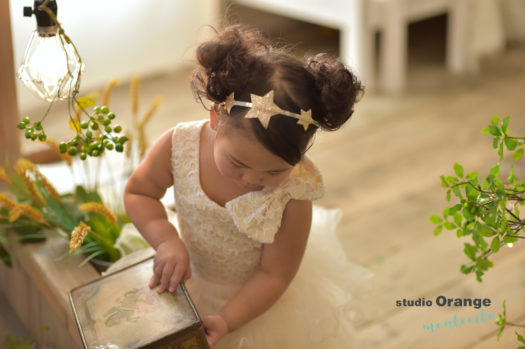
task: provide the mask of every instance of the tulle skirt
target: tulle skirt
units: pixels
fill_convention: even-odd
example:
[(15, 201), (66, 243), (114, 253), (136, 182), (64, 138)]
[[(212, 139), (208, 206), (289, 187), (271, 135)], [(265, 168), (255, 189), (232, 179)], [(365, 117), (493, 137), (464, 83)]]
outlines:
[[(222, 338), (212, 349), (298, 349), (321, 348), (340, 349), (363, 348), (353, 326), (362, 311), (359, 300), (365, 294), (372, 276), (368, 270), (355, 264), (348, 262), (336, 234), (336, 229), (342, 215), (340, 210), (314, 206), (311, 232), (305, 254), (299, 270), (291, 284), (275, 304), (263, 314)], [(200, 315), (217, 314), (225, 303), (237, 292), (241, 285), (220, 283), (203, 278), (194, 272), (191, 279), (187, 281), (186, 286)], [(134, 262), (128, 258), (127, 264)], [(144, 257), (143, 253), (135, 259)]]

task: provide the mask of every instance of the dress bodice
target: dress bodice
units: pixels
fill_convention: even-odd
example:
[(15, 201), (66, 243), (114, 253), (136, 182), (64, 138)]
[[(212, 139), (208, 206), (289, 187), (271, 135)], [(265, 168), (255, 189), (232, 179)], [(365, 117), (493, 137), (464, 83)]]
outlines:
[(199, 171), (199, 154), (200, 134), (206, 120), (182, 123), (176, 126), (173, 133), (171, 162), (174, 185), (175, 201), (180, 233), (189, 253), (193, 271), (208, 279), (227, 283), (244, 281), (255, 271), (259, 264), (264, 243), (271, 243), (280, 226), (284, 209), (290, 199), (312, 200), (322, 196), (323, 188), (321, 177), (314, 165), (306, 158), (293, 169), (288, 179), (276, 188), (247, 193), (235, 198), (222, 207), (208, 197), (201, 187)]

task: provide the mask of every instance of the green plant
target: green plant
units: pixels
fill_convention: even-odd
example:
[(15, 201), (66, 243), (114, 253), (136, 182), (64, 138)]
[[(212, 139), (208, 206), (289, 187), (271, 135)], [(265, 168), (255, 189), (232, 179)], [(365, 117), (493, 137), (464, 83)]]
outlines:
[(46, 177), (28, 160), (23, 158), (18, 160), (11, 171), (0, 167), (0, 176), (7, 184), (9, 190), (14, 196), (14, 200), (0, 192), (0, 203), (4, 206), (0, 208), (0, 226), (4, 242), (6, 240), (8, 231), (14, 231), (19, 240), (45, 239), (44, 231), (52, 229), (57, 231), (70, 240), (77, 227), (83, 224), (89, 227), (89, 232), (82, 238), (80, 252), (87, 254), (87, 260), (94, 258), (107, 261), (113, 262), (120, 258), (120, 253), (115, 244), (123, 225), (130, 221), (125, 214), (114, 215), (109, 208), (105, 207), (97, 190), (88, 190), (83, 186), (77, 186), (73, 193), (60, 194)]
[[(79, 123), (77, 116), (68, 123), (73, 130), (92, 129), (84, 136), (91, 141), (88, 150), (85, 143), (58, 143), (45, 138), (45, 142), (56, 151), (68, 166), (76, 186), (71, 192), (60, 194), (50, 181), (41, 173), (37, 166), (26, 159), (19, 159), (11, 170), (6, 163), (4, 167), (0, 166), (0, 181), (5, 181), (11, 196), (0, 193), (0, 260), (7, 265), (11, 265), (11, 257), (3, 244), (8, 243), (8, 231), (13, 231), (16, 239), (24, 241), (45, 239), (47, 233), (53, 230), (70, 240), (70, 253), (87, 255), (84, 262), (94, 259), (111, 262), (116, 261), (120, 256), (148, 246), (144, 240), (137, 238), (131, 238), (118, 241), (124, 224), (130, 224), (129, 218), (124, 214), (121, 199), (121, 188), (117, 183), (124, 178), (115, 178), (113, 171), (109, 170), (111, 178), (110, 193), (117, 200), (108, 208), (108, 199), (105, 204), (100, 194), (99, 179), (101, 164), (111, 162), (105, 157), (104, 149), (113, 149), (107, 134), (96, 132), (102, 127), (108, 127), (115, 116), (105, 107), (95, 107), (89, 122)], [(130, 143), (127, 136), (120, 137), (117, 151), (122, 152), (124, 167), (121, 177), (125, 177), (140, 161), (144, 155), (147, 147), (145, 128), (161, 101), (160, 97), (155, 98), (143, 116), (138, 121), (138, 97), (139, 77), (134, 77), (131, 86), (131, 102), (133, 118), (133, 127), (125, 132), (133, 139)], [(78, 105), (74, 114), (79, 115), (89, 108), (95, 105), (98, 92), (78, 99), (83, 105)], [(111, 92), (118, 81), (112, 80), (105, 89), (102, 98), (102, 104), (108, 104)], [(88, 155), (96, 158), (79, 162), (84, 172), (81, 177), (73, 168), (75, 159), (85, 160)], [(103, 131), (122, 132), (122, 127), (116, 126)], [(97, 130), (93, 130), (93, 125), (99, 125)]]
[[(525, 237), (519, 234), (525, 231), (525, 220), (522, 216), (521, 208), (525, 203), (525, 183), (515, 176), (514, 164), (523, 157), (525, 149), (525, 135), (521, 137), (510, 136), (509, 124), (510, 116), (501, 119), (495, 115), (488, 126), (482, 130), (485, 134), (493, 136), (493, 148), (497, 150), (499, 162), (491, 168), (485, 179), (480, 180), (477, 172), (465, 173), (463, 166), (457, 163), (453, 165), (454, 175), (440, 176), (442, 187), (446, 189), (446, 198), (449, 203), (454, 199), (450, 206), (446, 206), (441, 215), (432, 215), (429, 219), (431, 223), (435, 224), (434, 235), (439, 235), (443, 229), (455, 230), (458, 238), (470, 237), (471, 241), (464, 243), (464, 252), (471, 263), (461, 265), (460, 269), (463, 274), (475, 273), (478, 282), (482, 282), (482, 276), (494, 264), (488, 259), (492, 254), (497, 253), (504, 244), (512, 244)], [(506, 150), (512, 152), (512, 163), (506, 180), (500, 180), (501, 161), (503, 161)], [(500, 327), (498, 338), (506, 325), (522, 326), (506, 322), (505, 302), (503, 308), (503, 314), (499, 315), (496, 322)], [(523, 336), (516, 332), (518, 340), (524, 343)]]
[[(58, 145), (61, 154), (67, 153), (72, 156), (80, 154), (80, 159), (84, 160), (89, 156), (96, 157), (102, 154), (107, 150), (115, 150), (118, 152), (123, 152), (124, 146), (128, 139), (126, 136), (118, 134), (122, 131), (122, 126), (118, 125), (111, 125), (115, 118), (115, 114), (111, 112), (107, 106), (94, 106), (95, 101), (88, 97), (82, 97), (74, 100), (79, 111), (75, 116), (70, 116), (69, 123), (70, 127), (75, 131), (76, 135), (67, 142), (62, 142)], [(25, 138), (33, 141), (38, 140), (44, 142), (48, 139), (43, 127), (41, 121), (32, 122), (29, 117), (25, 117), (17, 126), (20, 130), (25, 130)], [(93, 106), (92, 112), (88, 114), (87, 109)], [(87, 116), (87, 120), (82, 120), (83, 113)]]
[[(508, 322), (506, 318), (506, 302), (504, 299), (503, 304), (503, 312), (502, 314), (498, 314), (498, 318), (496, 319), (496, 323), (499, 327), (499, 329), (497, 333), (497, 339), (499, 340), (502, 333), (506, 326), (523, 327), (525, 327), (525, 325), (522, 325)], [(516, 331), (515, 330), (516, 337), (517, 335), (517, 340), (522, 343), (525, 344), (525, 339), (521, 334)], [(525, 346), (520, 345), (517, 349), (525, 349)]]
[[(492, 254), (498, 252), (502, 245), (513, 243), (525, 237), (518, 234), (525, 229), (525, 219), (520, 218), (520, 207), (525, 204), (525, 184), (514, 175), (514, 164), (511, 165), (509, 174), (505, 182), (500, 179), (500, 162), (492, 167), (484, 180), (480, 182), (478, 173), (472, 172), (465, 174), (463, 167), (456, 162), (453, 168), (456, 175), (441, 176), (441, 186), (447, 189), (446, 194), (446, 200), (450, 202), (453, 194), (459, 202), (445, 208), (442, 215), (434, 215), (430, 216), (430, 222), (436, 225), (434, 234), (439, 235), (444, 228), (448, 230), (455, 230), (458, 238), (470, 236), (473, 243), (464, 243), (464, 253), (472, 262), (468, 265), (461, 265), (461, 272), (468, 274), (472, 272), (476, 273), (477, 280), (481, 282), (485, 271), (494, 265), (488, 258)], [(498, 116), (493, 116), (490, 125), (482, 131), (493, 136), (493, 146), (497, 151), (501, 162), (503, 158), (505, 148), (513, 152), (513, 162), (517, 161), (523, 156), (525, 147), (525, 137), (517, 137), (509, 136), (509, 117), (505, 117), (501, 122)]]

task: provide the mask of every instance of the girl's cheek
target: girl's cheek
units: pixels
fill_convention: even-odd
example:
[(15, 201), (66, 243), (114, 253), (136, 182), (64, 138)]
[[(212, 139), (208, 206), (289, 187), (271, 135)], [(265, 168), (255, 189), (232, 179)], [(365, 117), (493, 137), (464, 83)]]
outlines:
[(230, 162), (224, 159), (220, 158), (216, 160), (216, 164), (219, 171), (223, 176), (228, 177), (235, 177), (238, 169), (233, 166)]
[(266, 184), (266, 186), (274, 187), (279, 185), (286, 180), (289, 176), (290, 172), (285, 173), (287, 174), (282, 174), (275, 176), (271, 176), (267, 177)]

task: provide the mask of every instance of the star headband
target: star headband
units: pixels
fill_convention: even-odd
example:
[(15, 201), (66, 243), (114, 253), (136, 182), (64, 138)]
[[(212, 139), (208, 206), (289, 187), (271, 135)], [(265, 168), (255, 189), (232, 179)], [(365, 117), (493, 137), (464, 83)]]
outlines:
[(274, 91), (272, 90), (262, 97), (254, 94), (250, 94), (252, 102), (236, 101), (232, 92), (228, 97), (225, 102), (223, 102), (226, 109), (229, 114), (234, 105), (251, 108), (245, 116), (245, 118), (257, 118), (265, 128), (267, 128), (271, 118), (276, 115), (279, 114), (297, 119), (297, 123), (304, 127), (305, 132), (311, 124), (319, 128), (319, 123), (312, 119), (311, 114), (311, 110), (305, 111), (301, 110), (300, 114), (290, 112), (290, 111), (283, 110), (274, 103)]

